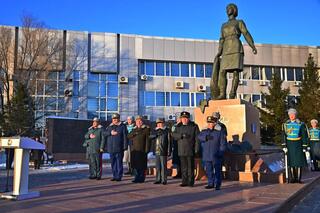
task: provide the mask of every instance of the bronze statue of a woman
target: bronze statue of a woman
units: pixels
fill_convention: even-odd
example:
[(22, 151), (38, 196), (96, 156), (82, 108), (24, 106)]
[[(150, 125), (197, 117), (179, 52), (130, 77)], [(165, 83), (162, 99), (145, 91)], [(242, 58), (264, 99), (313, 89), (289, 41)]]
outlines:
[[(227, 72), (233, 73), (233, 78), (231, 90), (229, 94), (230, 99), (235, 99), (239, 81), (239, 74), (243, 69), (244, 52), (242, 44), (240, 40), (241, 34), (242, 34), (249, 45), (251, 47), (254, 54), (258, 54), (252, 37), (248, 31), (245, 24), (243, 20), (237, 20), (236, 18), (238, 14), (238, 7), (234, 4), (228, 4), (226, 10), (229, 20), (221, 26), (221, 36), (219, 42), (219, 47), (218, 52), (216, 56), (213, 68), (213, 72), (211, 86), (211, 91), (214, 99), (226, 99), (227, 77)], [(214, 88), (217, 84), (219, 86), (214, 93)]]

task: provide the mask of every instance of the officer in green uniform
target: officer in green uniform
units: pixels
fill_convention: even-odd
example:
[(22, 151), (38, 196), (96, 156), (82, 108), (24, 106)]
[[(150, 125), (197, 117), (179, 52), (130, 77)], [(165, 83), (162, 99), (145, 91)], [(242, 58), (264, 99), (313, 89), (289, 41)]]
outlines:
[(92, 126), (89, 129), (85, 136), (85, 141), (83, 144), (84, 147), (86, 147), (86, 155), (89, 162), (89, 172), (90, 174), (89, 179), (95, 179), (100, 180), (102, 175), (102, 154), (104, 149), (105, 143), (105, 138), (103, 132), (102, 126), (99, 123), (99, 119), (94, 117)]
[(288, 119), (283, 125), (283, 146), (287, 147), (289, 178), (289, 183), (301, 183), (302, 167), (307, 165), (305, 154), (304, 152), (306, 151), (308, 142), (308, 136), (307, 129), (306, 125), (297, 118), (297, 111), (292, 108), (288, 110), (289, 121)]
[(311, 156), (315, 171), (319, 171), (318, 163), (317, 160), (320, 160), (320, 130), (318, 127), (318, 121), (315, 119), (313, 119), (309, 122), (311, 123), (311, 127), (309, 130), (309, 136), (311, 151)]

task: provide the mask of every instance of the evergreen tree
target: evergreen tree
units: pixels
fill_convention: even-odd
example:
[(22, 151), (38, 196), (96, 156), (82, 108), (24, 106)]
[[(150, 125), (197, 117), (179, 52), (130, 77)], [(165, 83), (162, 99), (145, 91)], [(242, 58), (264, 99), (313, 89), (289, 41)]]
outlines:
[(304, 77), (301, 83), (301, 87), (299, 89), (300, 98), (299, 101), (297, 108), (298, 112), (298, 117), (307, 124), (309, 124), (310, 120), (313, 119), (319, 119), (320, 101), (320, 86), (318, 69), (313, 57), (312, 56), (310, 53), (305, 65), (303, 77), (304, 75)]
[(26, 136), (32, 136), (34, 128), (35, 122), (33, 105), (33, 101), (24, 85), (18, 83), (14, 93), (9, 107), (7, 104), (6, 109), (5, 124), (4, 128), (6, 135), (11, 136), (15, 135)]
[(282, 88), (282, 82), (280, 75), (275, 73), (272, 78), (270, 87), (268, 87), (269, 93), (262, 93), (262, 95), (266, 101), (265, 108), (259, 108), (260, 114), (261, 128), (262, 138), (262, 142), (267, 142), (268, 138), (271, 139), (272, 143), (279, 145), (281, 144), (282, 126), (283, 122), (287, 119), (287, 97), (290, 91), (289, 88), (285, 89)]

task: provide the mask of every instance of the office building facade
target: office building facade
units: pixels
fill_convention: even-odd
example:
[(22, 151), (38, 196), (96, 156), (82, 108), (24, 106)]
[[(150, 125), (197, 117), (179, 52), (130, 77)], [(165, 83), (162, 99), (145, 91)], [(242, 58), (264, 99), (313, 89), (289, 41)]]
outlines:
[[(123, 120), (128, 116), (140, 114), (151, 120), (161, 117), (172, 120), (176, 114), (184, 110), (192, 112), (202, 99), (210, 99), (210, 83), (213, 61), (218, 49), (218, 41), (133, 35), (110, 33), (92, 33), (61, 30), (59, 32), (64, 42), (65, 53), (63, 58), (61, 70), (51, 71), (46, 79), (37, 79), (36, 89), (32, 95), (37, 102), (36, 111), (36, 117), (43, 117), (38, 121), (39, 128), (44, 127), (46, 116), (57, 116), (84, 119), (90, 119), (94, 117), (98, 117), (104, 120), (109, 119), (114, 112), (120, 113)], [(245, 57), (244, 62), (244, 70), (241, 74), (237, 97), (253, 103), (265, 103), (261, 93), (267, 91), (273, 73), (278, 72), (284, 81), (283, 86), (290, 87), (289, 101), (294, 102), (299, 95), (298, 91), (303, 75), (303, 69), (310, 52), (318, 65), (320, 61), (320, 48), (312, 46), (298, 46), (263, 44), (256, 44), (258, 54), (254, 55), (248, 45), (244, 44)], [(68, 45), (71, 41), (77, 43), (82, 49), (84, 53), (73, 53), (68, 49)], [(16, 34), (15, 39), (19, 38), (19, 32), (21, 28), (11, 27)], [(76, 66), (70, 66), (72, 59)], [(228, 86), (232, 85), (230, 77)]]

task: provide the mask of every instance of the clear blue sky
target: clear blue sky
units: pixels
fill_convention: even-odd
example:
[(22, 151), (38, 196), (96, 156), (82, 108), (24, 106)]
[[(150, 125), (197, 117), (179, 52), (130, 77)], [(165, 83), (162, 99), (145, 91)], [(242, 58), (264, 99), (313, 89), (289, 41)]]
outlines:
[(20, 26), (22, 14), (30, 14), (42, 21), (52, 28), (59, 29), (74, 30), (94, 32), (108, 32), (176, 37), (206, 39), (219, 39), (220, 28), (221, 24), (227, 20), (225, 12), (225, 8), (228, 3), (233, 2), (237, 4), (239, 9), (239, 14), (238, 18), (244, 20), (256, 43), (288, 44), (320, 46), (320, 0), (238, 0), (232, 1), (216, 0), (115, 0), (0, 0), (1, 4), (0, 25), (13, 25)]

